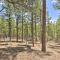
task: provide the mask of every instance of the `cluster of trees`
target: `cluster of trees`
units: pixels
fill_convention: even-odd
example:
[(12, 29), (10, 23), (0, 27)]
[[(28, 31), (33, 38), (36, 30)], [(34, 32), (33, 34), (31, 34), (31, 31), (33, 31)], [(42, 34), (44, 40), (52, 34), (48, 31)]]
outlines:
[[(7, 36), (10, 37), (10, 40), (11, 40), (11, 37), (17, 37), (17, 42), (19, 37), (21, 36), (22, 37), (22, 42), (24, 37), (26, 37), (26, 34), (29, 37), (30, 36), (32, 37), (32, 41), (34, 39), (34, 33), (36, 37), (38, 35), (38, 32), (37, 31), (41, 28), (39, 26), (37, 27), (37, 24), (39, 22), (39, 18), (40, 18), (40, 6), (39, 6), (40, 5), (40, 0), (36, 1), (35, 0), (16, 0), (14, 1), (14, 0), (4, 0), (4, 5), (3, 6), (5, 8), (5, 12), (4, 15), (6, 17), (6, 19), (3, 19), (3, 20), (1, 19), (2, 22), (1, 24), (3, 23), (6, 24), (4, 25), (5, 26), (5, 28), (3, 28), (3, 25), (2, 28), (3, 30), (6, 30), (5, 32), (1, 32), (1, 35), (3, 34), (4, 37), (4, 33), (5, 33), (5, 36)], [(37, 18), (38, 17), (38, 20), (36, 21)], [(37, 4), (35, 5), (35, 4)], [(34, 10), (34, 9), (36, 9)], [(15, 16), (13, 17), (13, 16)], [(7, 22), (5, 23), (5, 22)], [(5, 28), (7, 28), (5, 29)], [(36, 38), (37, 39), (37, 37)], [(26, 14), (27, 14), (27, 15)], [(4, 21), (4, 22), (3, 22)], [(5, 25), (6, 25), (6, 26)], [(38, 29), (37, 28), (38, 28)], [(6, 30), (7, 29), (7, 30)]]
[[(59, 40), (60, 38), (60, 32), (59, 34), (60, 30), (60, 27), (59, 29), (60, 25), (60, 17), (56, 20), (58, 21), (53, 22), (49, 20), (46, 27), (47, 31), (47, 36), (48, 40), (55, 40), (53, 39)], [(9, 24), (8, 20), (6, 20), (2, 18), (0, 18), (0, 37), (5, 37), (5, 38), (9, 36)], [(24, 38), (27, 37), (31, 37), (31, 22), (27, 21), (27, 23), (25, 19), (23, 22), (23, 32)], [(40, 33), (41, 35), (41, 30), (40, 32), (41, 27), (40, 23), (37, 23), (35, 28), (35, 22), (34, 24), (34, 35), (35, 37), (34, 37), (36, 40), (40, 40), (38, 38), (42, 37), (41, 36)], [(13, 19), (11, 19), (11, 33), (10, 31), (12, 39), (14, 37), (16, 37), (16, 32), (17, 34), (16, 27), (16, 21)], [(22, 23), (19, 19), (18, 28), (18, 37), (21, 38), (22, 36)], [(36, 37), (35, 34), (36, 32), (37, 34), (37, 35)], [(35, 38), (37, 37), (37, 39)], [(36, 30), (36, 31), (35, 32), (35, 30)]]
[[(60, 30), (59, 26), (60, 22), (59, 23), (60, 19), (60, 18), (55, 22), (57, 23), (53, 23), (48, 19), (47, 25), (46, 22), (46, 0), (41, 0), (43, 1), (39, 0), (4, 0), (4, 5), (3, 6), (5, 10), (4, 16), (6, 17), (4, 18), (0, 18), (0, 37), (9, 37), (11, 42), (11, 38), (16, 38), (17, 43), (18, 41), (18, 39), (21, 38), (23, 43), (24, 37), (26, 40), (30, 39), (31, 36), (31, 40), (33, 44), (34, 47), (34, 41), (35, 41), (39, 40), (39, 42), (41, 38), (42, 44), (42, 51), (46, 52), (46, 37), (48, 37), (48, 41), (50, 37), (52, 39), (58, 38), (57, 39), (59, 40), (60, 35), (59, 31), (60, 33), (59, 29)], [(57, 0), (59, 1), (60, 1), (60, 0)], [(42, 5), (41, 3), (42, 1)], [(58, 1), (57, 3), (59, 3)], [(47, 35), (46, 34), (47, 32)]]
[[(17, 29), (16, 20), (12, 19), (10, 21), (7, 19), (0, 18), (0, 36), (1, 38), (5, 36), (5, 37), (9, 37), (9, 30), (11, 34), (12, 39), (13, 37), (14, 39), (17, 35)], [(24, 37), (31, 37), (31, 21), (26, 21), (26, 19), (23, 19), (23, 33)], [(21, 38), (22, 36), (22, 20), (19, 20), (18, 25), (18, 38)], [(35, 28), (35, 21), (33, 26), (34, 30), (34, 33), (33, 33), (35, 36), (35, 30), (36, 28), (37, 37), (39, 35), (40, 31), (39, 32), (40, 28), (40, 24), (38, 23), (37, 23)], [(11, 23), (11, 27), (10, 29), (9, 26), (9, 22)], [(11, 32), (10, 30), (11, 29)]]
[(60, 33), (60, 27), (59, 29), (60, 23), (60, 17), (57, 19), (58, 20), (54, 22), (50, 21), (48, 22), (47, 27), (48, 40), (54, 40), (58, 41), (60, 38), (59, 39), (60, 35), (59, 31)]

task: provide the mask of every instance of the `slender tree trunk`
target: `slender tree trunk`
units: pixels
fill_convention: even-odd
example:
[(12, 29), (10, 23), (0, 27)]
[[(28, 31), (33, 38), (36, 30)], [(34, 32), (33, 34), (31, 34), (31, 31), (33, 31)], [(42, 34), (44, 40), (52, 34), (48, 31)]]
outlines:
[(32, 42), (34, 48), (34, 27), (33, 16), (34, 15), (33, 12), (33, 2), (32, 0), (32, 5), (31, 16), (31, 28), (32, 38)]
[(35, 6), (36, 4), (35, 9), (35, 39), (37, 42), (37, 29), (36, 26), (37, 28), (36, 23), (37, 18), (36, 20), (37, 14), (37, 9), (36, 11), (37, 5), (37, 0), (35, 0)]
[(49, 41), (49, 18), (47, 21), (47, 35), (48, 33), (47, 37), (47, 41)]
[(28, 36), (28, 22), (27, 22), (25, 27), (26, 29), (26, 35), (25, 33), (26, 39), (26, 44), (27, 46)]
[(16, 40), (17, 38), (17, 43), (18, 41), (18, 17), (16, 20), (16, 26), (17, 36)]
[(27, 35), (27, 41), (28, 39), (28, 22), (27, 21), (26, 26), (27, 30), (26, 28)]
[(9, 39), (11, 42), (11, 22), (10, 13), (9, 15), (9, 22), (8, 20), (9, 24)]
[(37, 28), (36, 23), (36, 13), (35, 15), (35, 39), (37, 42), (37, 29), (36, 26)]
[(31, 14), (31, 17), (32, 15), (31, 20), (32, 22), (31, 27), (32, 39), (32, 43), (34, 48), (34, 34), (33, 29), (34, 31), (33, 26), (33, 11)]
[(42, 41), (42, 51), (45, 52), (46, 52), (46, 0), (42, 0), (42, 6), (43, 4), (42, 8), (43, 6), (42, 11), (42, 35), (41, 33), (42, 37), (41, 39)]
[[(10, 10), (8, 11), (7, 12), (9, 18), (8, 21), (8, 27), (9, 31), (8, 33), (9, 37), (8, 35), (9, 38), (9, 41), (11, 41), (11, 26), (12, 28), (11, 23), (11, 11)], [(10, 8), (10, 5), (8, 3), (8, 8)]]
[(23, 41), (23, 7), (22, 9), (22, 43)]
[[(39, 14), (40, 18), (40, 30), (38, 36), (41, 42), (41, 38), (42, 26), (42, 6), (41, 6), (40, 7), (39, 12), (40, 10), (40, 16)], [(42, 4), (40, 1), (40, 5), (43, 5)]]

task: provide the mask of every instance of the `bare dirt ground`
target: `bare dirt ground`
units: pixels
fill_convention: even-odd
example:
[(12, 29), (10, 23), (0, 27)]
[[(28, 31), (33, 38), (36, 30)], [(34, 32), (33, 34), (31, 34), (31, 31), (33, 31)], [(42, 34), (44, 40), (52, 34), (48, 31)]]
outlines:
[(12, 42), (14, 43), (10, 42), (8, 42), (4, 43), (6, 42), (2, 43), (1, 41), (0, 46), (0, 60), (60, 60), (60, 44), (50, 41), (51, 42), (47, 42), (47, 52), (45, 53), (41, 52), (41, 44), (40, 43), (36, 44), (35, 43), (35, 47), (31, 47), (30, 49), (30, 46), (27, 46), (23, 43), (24, 44), (20, 43)]

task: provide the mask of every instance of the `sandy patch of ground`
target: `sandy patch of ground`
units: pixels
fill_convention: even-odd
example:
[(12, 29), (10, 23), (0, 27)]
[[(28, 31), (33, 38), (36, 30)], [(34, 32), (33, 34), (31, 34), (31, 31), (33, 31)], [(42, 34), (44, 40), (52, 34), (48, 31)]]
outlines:
[[(2, 42), (0, 45), (0, 60), (60, 60), (60, 45), (53, 42), (48, 42), (47, 45), (47, 52), (45, 53), (41, 52), (41, 44), (35, 44), (35, 47), (31, 47), (31, 50), (28, 46), (27, 48), (24, 43), (22, 44), (14, 42), (16, 43), (9, 42), (11, 43), (6, 43), (10, 45), (6, 45), (2, 46)], [(25, 46), (20, 46), (20, 45), (24, 45)], [(5, 47), (5, 48), (4, 49), (4, 47)]]

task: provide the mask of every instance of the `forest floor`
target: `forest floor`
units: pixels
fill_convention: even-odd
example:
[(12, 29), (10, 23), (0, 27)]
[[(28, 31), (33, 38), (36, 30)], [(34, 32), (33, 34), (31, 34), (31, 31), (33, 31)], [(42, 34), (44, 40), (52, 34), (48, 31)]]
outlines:
[[(13, 42), (10, 43), (6, 42), (7, 43), (3, 42), (5, 43), (0, 43), (0, 60), (60, 60), (60, 44), (56, 43), (52, 41), (48, 41), (50, 42), (47, 42), (47, 52), (45, 53), (41, 52), (41, 44), (39, 43), (35, 44), (35, 46), (30, 48), (30, 46), (26, 46), (29, 48), (26, 48), (25, 44), (15, 43), (17, 42), (11, 43)], [(6, 44), (8, 43), (9, 45)]]

